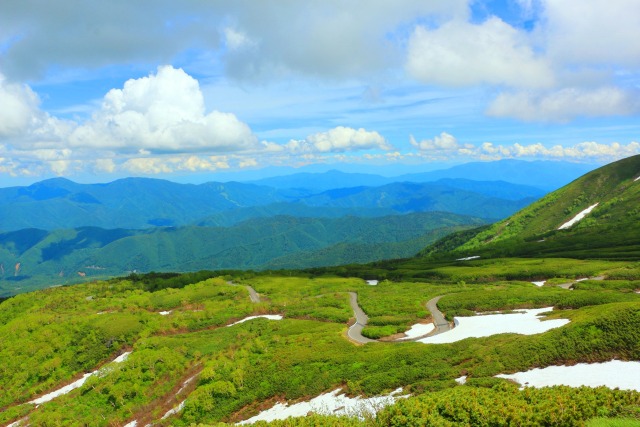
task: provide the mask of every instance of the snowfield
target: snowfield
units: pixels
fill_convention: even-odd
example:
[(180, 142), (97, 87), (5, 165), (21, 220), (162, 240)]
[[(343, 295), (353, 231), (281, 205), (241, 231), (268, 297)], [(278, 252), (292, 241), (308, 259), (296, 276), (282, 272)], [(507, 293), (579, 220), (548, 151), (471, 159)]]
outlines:
[(570, 220), (566, 222), (559, 227), (558, 226), (558, 230), (564, 229), (568, 229), (569, 228), (580, 221), (587, 215), (596, 207), (597, 207), (599, 203), (595, 203), (595, 204), (590, 206), (579, 213), (573, 218)]
[(300, 402), (290, 406), (286, 403), (278, 403), (268, 410), (263, 411), (259, 414), (237, 424), (250, 424), (259, 421), (264, 421), (283, 420), (290, 417), (304, 417), (310, 412), (327, 415), (348, 416), (356, 416), (362, 419), (367, 415), (375, 415), (375, 413), (384, 407), (394, 403), (397, 399), (409, 397), (406, 395), (399, 395), (403, 390), (400, 388), (387, 395), (368, 398), (357, 397), (351, 398), (339, 393), (341, 389), (335, 390), (329, 393), (322, 394), (306, 402)]
[(482, 337), (505, 333), (514, 333), (526, 335), (531, 335), (540, 333), (569, 324), (569, 319), (555, 319), (543, 321), (538, 317), (543, 313), (553, 311), (552, 307), (538, 309), (518, 310), (514, 313), (504, 314), (495, 314), (481, 315), (469, 317), (454, 317), (455, 328), (447, 332), (418, 340), (418, 342), (430, 344), (450, 343), (473, 337), (477, 338)]
[(415, 324), (411, 326), (409, 330), (408, 330), (403, 333), (407, 336), (396, 340), (397, 341), (408, 340), (417, 338), (428, 334), (433, 331), (435, 327), (433, 323), (429, 323), (427, 324)]
[(573, 387), (586, 386), (592, 387), (605, 386), (611, 388), (640, 391), (640, 361), (626, 361), (612, 360), (604, 363), (581, 363), (571, 366), (551, 366), (544, 368), (537, 368), (524, 372), (520, 372), (513, 374), (500, 374), (495, 377), (510, 379), (524, 386), (528, 386), (537, 388), (558, 385), (564, 385)]

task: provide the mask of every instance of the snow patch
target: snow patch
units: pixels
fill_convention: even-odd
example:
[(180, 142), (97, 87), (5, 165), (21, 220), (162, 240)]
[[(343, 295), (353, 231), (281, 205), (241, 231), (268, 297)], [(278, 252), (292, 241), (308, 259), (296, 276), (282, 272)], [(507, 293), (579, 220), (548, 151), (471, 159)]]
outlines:
[(118, 363), (120, 363), (126, 361), (129, 356), (132, 353), (130, 352), (126, 352), (122, 354), (114, 359), (113, 362)]
[(238, 321), (233, 323), (229, 325), (227, 325), (228, 327), (243, 323), (247, 321), (252, 320), (258, 318), (265, 318), (269, 320), (282, 320), (284, 316), (280, 315), (258, 315), (254, 316), (250, 316)]
[(470, 256), (468, 257), (456, 259), (456, 261), (466, 261), (480, 258), (480, 256)]
[(542, 281), (534, 281), (530, 282), (537, 286), (540, 287), (544, 286), (544, 285), (546, 282), (546, 280)]
[[(28, 417), (24, 417), (24, 418), (18, 420), (12, 423), (7, 425), (6, 427), (19, 427), (24, 425), (23, 423), (28, 421)], [(28, 424), (27, 425), (28, 427)]]
[(399, 341), (413, 339), (426, 335), (433, 331), (435, 327), (433, 323), (426, 324), (415, 324), (410, 327), (410, 329), (405, 332), (406, 337), (400, 338), (396, 340)]
[(173, 415), (179, 412), (184, 408), (186, 401), (187, 400), (183, 400), (178, 406), (169, 410), (165, 413), (161, 419), (165, 419), (172, 415)]
[[(38, 405), (48, 402), (60, 396), (68, 393), (73, 390), (82, 386), (86, 381), (90, 377), (99, 373), (100, 369), (89, 373), (84, 374), (83, 377), (70, 384), (67, 385), (59, 389), (47, 394), (28, 402)], [(126, 360), (130, 352), (125, 352), (110, 363), (120, 363)]]
[(473, 337), (477, 338), (482, 337), (505, 333), (514, 333), (526, 335), (531, 335), (545, 332), (551, 329), (560, 327), (569, 323), (569, 319), (555, 319), (543, 321), (538, 317), (543, 313), (552, 311), (553, 307), (536, 309), (518, 310), (514, 313), (502, 314), (493, 314), (468, 317), (454, 317), (455, 328), (447, 332), (418, 340), (418, 342), (430, 344), (450, 343)]
[(378, 285), (379, 281), (377, 280), (368, 280), (366, 281), (367, 285), (374, 286)]
[(366, 415), (375, 415), (375, 413), (384, 407), (393, 404), (397, 399), (409, 397), (406, 395), (398, 395), (402, 392), (402, 388), (398, 388), (388, 395), (365, 398), (359, 396), (351, 398), (339, 393), (341, 389), (335, 390), (329, 393), (322, 394), (309, 401), (296, 403), (290, 406), (286, 403), (278, 403), (268, 410), (263, 411), (259, 414), (237, 424), (250, 424), (259, 421), (266, 421), (281, 420), (291, 417), (304, 417), (310, 412), (327, 415), (348, 416), (356, 416), (363, 420)]
[(590, 206), (579, 213), (573, 218), (570, 220), (566, 222), (559, 227), (558, 226), (558, 230), (564, 229), (568, 229), (569, 228), (581, 220), (593, 210), (600, 203), (594, 203), (596, 204)]
[(168, 310), (170, 311), (162, 311), (158, 313), (163, 316), (164, 316), (168, 315), (172, 313), (172, 310)]
[(466, 375), (460, 377), (455, 379), (455, 380), (458, 384), (463, 385), (466, 383), (467, 377)]
[(513, 374), (500, 374), (495, 377), (514, 380), (520, 384), (537, 388), (558, 385), (564, 385), (572, 387), (586, 386), (591, 387), (605, 386), (611, 388), (640, 391), (640, 361), (626, 361), (612, 360), (604, 363), (581, 363), (571, 366), (551, 366), (544, 368), (537, 368), (524, 372), (520, 372)]

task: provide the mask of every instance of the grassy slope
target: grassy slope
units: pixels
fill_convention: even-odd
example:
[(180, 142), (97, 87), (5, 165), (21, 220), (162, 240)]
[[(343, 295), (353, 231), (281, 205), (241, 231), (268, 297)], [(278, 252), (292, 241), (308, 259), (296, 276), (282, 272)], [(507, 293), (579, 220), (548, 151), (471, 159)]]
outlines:
[[(640, 247), (640, 209), (637, 203), (640, 198), (640, 181), (634, 181), (640, 174), (640, 156), (635, 156), (611, 164), (591, 172), (568, 185), (544, 197), (530, 206), (478, 233), (462, 244), (459, 240), (446, 239), (437, 245), (450, 250), (454, 245), (457, 256), (473, 255), (494, 256), (553, 256), (637, 259)], [(588, 216), (567, 230), (557, 230), (560, 226), (588, 207), (596, 203), (600, 203)], [(423, 255), (435, 255), (438, 251), (438, 247), (426, 248)]]
[[(244, 287), (228, 285), (228, 278), (206, 279), (207, 274), (184, 276), (160, 275), (59, 288), (16, 296), (0, 304), (0, 359), (0, 388), (10, 391), (1, 395), (0, 423), (30, 413), (30, 425), (124, 424), (134, 418), (159, 419), (166, 409), (163, 404), (192, 372), (201, 372), (188, 395), (187, 404), (181, 415), (166, 422), (170, 425), (237, 420), (249, 416), (276, 398), (298, 399), (341, 387), (350, 393), (374, 395), (401, 386), (418, 396), (428, 391), (425, 397), (386, 411), (367, 425), (406, 425), (405, 416), (417, 417), (417, 422), (433, 415), (454, 421), (449, 413), (434, 413), (421, 399), (449, 400), (452, 396), (469, 406), (461, 414), (475, 414), (479, 399), (491, 398), (497, 408), (519, 408), (522, 403), (515, 388), (483, 392), (474, 388), (506, 384), (492, 375), (554, 364), (618, 359), (640, 360), (640, 296), (632, 292), (634, 285), (607, 281), (572, 292), (552, 287), (538, 287), (517, 281), (478, 285), (459, 282), (469, 268), (466, 264), (448, 272), (453, 279), (436, 283), (382, 282), (377, 287), (367, 286), (362, 279), (290, 277), (244, 273), (233, 278), (236, 283), (252, 285), (267, 302), (252, 304)], [(448, 294), (441, 301), (446, 314), (481, 308), (489, 310), (554, 305), (562, 308), (554, 316), (572, 319), (567, 326), (538, 335), (524, 336), (508, 334), (441, 345), (379, 343), (356, 347), (343, 337), (351, 313), (347, 291), (357, 291), (362, 307), (370, 314), (373, 327), (390, 326), (399, 331), (428, 316), (423, 304), (435, 295)], [(92, 378), (85, 386), (36, 409), (31, 405), (16, 405), (100, 365), (128, 347), (134, 349), (129, 359), (102, 376)], [(543, 413), (560, 399), (579, 400), (582, 395), (563, 389), (528, 398), (531, 413)], [(579, 275), (597, 273), (619, 264), (601, 262), (564, 260), (564, 270)], [(609, 407), (615, 400), (605, 391), (597, 393), (607, 402), (599, 415), (618, 415), (627, 405), (640, 405), (640, 395), (621, 393), (623, 403)], [(218, 327), (244, 316), (268, 312), (285, 314), (283, 322), (258, 320), (230, 328)], [(574, 405), (571, 413), (578, 421), (594, 417), (593, 405)], [(471, 386), (457, 388), (454, 379), (466, 373)], [(629, 266), (628, 278), (640, 280), (640, 268)], [(160, 310), (173, 310), (169, 316), (158, 315)], [(519, 269), (505, 260), (504, 268)], [(317, 422), (339, 422), (321, 419)]]

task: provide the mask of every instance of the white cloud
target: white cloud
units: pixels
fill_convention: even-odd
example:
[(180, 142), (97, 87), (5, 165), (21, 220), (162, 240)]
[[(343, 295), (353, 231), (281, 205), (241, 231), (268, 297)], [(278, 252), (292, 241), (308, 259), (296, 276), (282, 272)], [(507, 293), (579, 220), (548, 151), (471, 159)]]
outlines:
[(412, 134), (410, 137), (410, 141), (411, 145), (421, 150), (426, 151), (453, 151), (461, 148), (454, 136), (446, 132), (442, 132), (440, 135), (428, 140), (416, 141)]
[(640, 31), (640, 2), (636, 0), (543, 0), (544, 21), (541, 30), (546, 40), (548, 52), (556, 62), (577, 64), (581, 66), (594, 64), (615, 65), (622, 65), (636, 67), (640, 65)]
[(420, 157), (432, 160), (472, 159), (489, 161), (508, 158), (543, 159), (554, 159), (574, 161), (597, 162), (609, 162), (635, 155), (640, 153), (640, 143), (633, 141), (625, 145), (618, 142), (605, 144), (589, 141), (567, 146), (558, 145), (548, 146), (538, 143), (525, 145), (518, 143), (507, 145), (501, 144), (497, 145), (490, 142), (485, 142), (479, 145), (467, 144), (461, 144), (451, 135), (444, 132), (434, 139), (418, 142), (411, 136), (411, 144), (420, 150), (416, 155)]
[(112, 173), (116, 170), (116, 166), (115, 162), (111, 159), (107, 158), (102, 158), (104, 159), (96, 159), (94, 162), (94, 170), (97, 172)]
[[(234, 76), (248, 78), (286, 71), (319, 76), (353, 76), (359, 73), (387, 68), (390, 59), (400, 60), (398, 48), (387, 38), (408, 23), (423, 17), (430, 19), (463, 15), (467, 14), (467, 0), (369, 0), (364, 8), (360, 2), (345, 2), (341, 0), (283, 1), (257, 1), (252, 0), (163, 2), (140, 0), (133, 2), (103, 3), (60, 0), (54, 3), (24, 0), (4, 5), (0, 19), (0, 46), (7, 45), (3, 64), (11, 76), (42, 76), (51, 65), (89, 70), (112, 64), (163, 63), (190, 49), (217, 50), (223, 40), (230, 49), (228, 71)], [(248, 39), (261, 46), (249, 55), (236, 47), (245, 46)]]
[(634, 114), (640, 112), (640, 103), (637, 93), (631, 93), (617, 87), (608, 86), (595, 89), (586, 89), (573, 87), (561, 89), (556, 91), (532, 92), (525, 91), (502, 93), (491, 103), (487, 110), (488, 115), (496, 117), (512, 117), (527, 121), (537, 121), (566, 122), (578, 116), (591, 117)]
[(550, 87), (554, 82), (554, 75), (549, 63), (534, 52), (526, 34), (515, 29), (496, 17), (492, 17), (481, 24), (477, 25), (457, 20), (449, 22), (436, 29), (430, 30), (419, 25), (409, 39), (406, 68), (411, 75), (425, 83), (457, 86), (481, 84), (504, 85), (516, 87)]
[(309, 136), (304, 140), (291, 140), (285, 147), (295, 153), (316, 152), (326, 153), (331, 152), (337, 153), (350, 151), (375, 149), (384, 150), (389, 150), (393, 147), (378, 132), (372, 131), (368, 131), (362, 128), (356, 130), (348, 127), (339, 126), (326, 132), (317, 133)]
[(104, 98), (101, 109), (94, 114), (91, 120), (76, 129), (70, 139), (72, 147), (126, 150), (136, 151), (141, 149), (154, 152), (174, 152), (201, 151), (222, 152), (241, 151), (261, 148), (257, 139), (248, 126), (232, 114), (216, 111), (206, 114), (203, 96), (197, 81), (182, 70), (167, 66), (158, 67), (157, 74), (142, 78), (127, 81), (122, 89), (112, 89)]
[(8, 83), (3, 75), (0, 73), (0, 138), (18, 135), (26, 131), (30, 127), (33, 116), (38, 109), (39, 100), (36, 94), (26, 85)]
[(251, 158), (247, 158), (239, 162), (239, 167), (242, 168), (257, 167), (258, 165), (258, 163), (256, 159)]

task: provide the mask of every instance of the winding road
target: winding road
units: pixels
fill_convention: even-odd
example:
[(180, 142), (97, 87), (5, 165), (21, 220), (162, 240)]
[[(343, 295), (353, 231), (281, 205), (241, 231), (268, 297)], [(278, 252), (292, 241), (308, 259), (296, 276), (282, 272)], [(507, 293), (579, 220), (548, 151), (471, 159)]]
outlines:
[(430, 333), (426, 336), (431, 336), (440, 334), (448, 331), (452, 329), (451, 324), (447, 321), (442, 313), (437, 307), (437, 302), (443, 297), (442, 295), (433, 298), (427, 302), (426, 306), (428, 310), (432, 315), (434, 322), (435, 329)]
[[(363, 336), (362, 333), (363, 328), (367, 325), (368, 317), (357, 303), (357, 294), (354, 292), (349, 292), (351, 309), (353, 309), (356, 319), (356, 323), (351, 326), (347, 332), (348, 337), (355, 342), (362, 344), (376, 341)], [(426, 306), (433, 318), (435, 329), (426, 336), (431, 336), (443, 333), (452, 329), (452, 325), (448, 322), (446, 320), (444, 316), (437, 307), (437, 302), (444, 296), (442, 295), (433, 298), (427, 302)], [(413, 341), (424, 338), (424, 337), (417, 337), (411, 340), (407, 339), (403, 341)]]
[(349, 292), (350, 299), (350, 303), (353, 310), (356, 318), (356, 322), (349, 328), (347, 334), (349, 338), (356, 342), (361, 344), (365, 344), (371, 342), (375, 342), (375, 340), (370, 339), (362, 335), (362, 329), (366, 326), (368, 321), (368, 317), (360, 307), (357, 301), (357, 294), (354, 292)]

